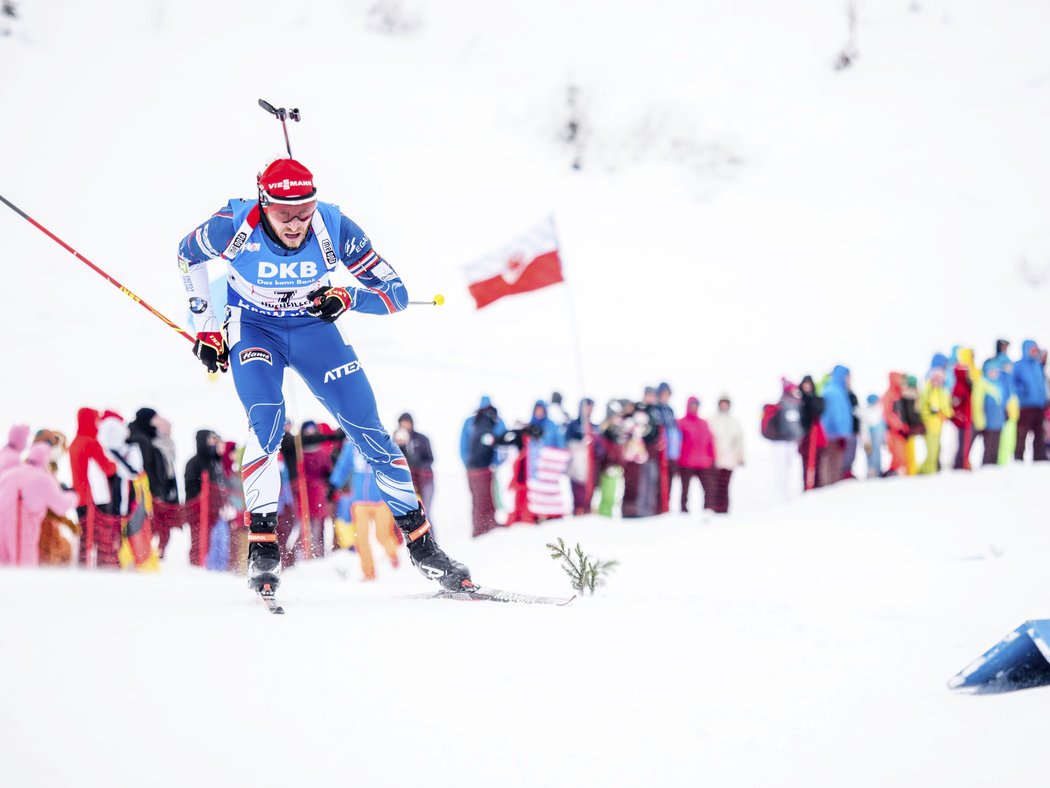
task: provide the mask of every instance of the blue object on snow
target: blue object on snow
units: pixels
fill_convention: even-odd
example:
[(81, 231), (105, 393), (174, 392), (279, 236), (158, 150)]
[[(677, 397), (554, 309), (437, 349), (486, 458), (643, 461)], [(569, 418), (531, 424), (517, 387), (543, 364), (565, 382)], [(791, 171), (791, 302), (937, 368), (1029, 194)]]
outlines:
[(947, 682), (950, 689), (971, 689), (982, 692), (1003, 692), (1050, 684), (1050, 620), (1031, 620), (1025, 622), (988, 651)]
[(229, 525), (220, 519), (211, 527), (209, 538), (209, 549), (206, 561), (206, 569), (214, 571), (226, 571), (228, 567), (230, 550), (230, 532)]

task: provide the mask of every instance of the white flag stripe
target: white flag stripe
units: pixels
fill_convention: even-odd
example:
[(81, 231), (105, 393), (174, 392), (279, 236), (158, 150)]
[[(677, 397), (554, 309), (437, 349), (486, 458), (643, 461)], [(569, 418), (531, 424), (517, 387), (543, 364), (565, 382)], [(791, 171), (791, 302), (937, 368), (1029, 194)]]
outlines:
[(503, 273), (512, 259), (519, 259), (527, 263), (546, 253), (556, 250), (558, 246), (552, 218), (548, 218), (497, 252), (486, 256), (464, 266), (463, 270), (469, 282), (474, 282), (490, 279)]
[(564, 496), (561, 482), (567, 471), (571, 457), (569, 450), (553, 447), (541, 447), (536, 459), (536, 473), (527, 480), (527, 496), (528, 508), (533, 514), (543, 516), (561, 516), (567, 513), (568, 507)]
[(547, 516), (564, 515), (566, 511), (560, 498), (555, 502), (550, 503), (535, 501), (529, 498), (529, 509), (533, 514)]
[(560, 486), (557, 480), (550, 481), (542, 480), (533, 480), (528, 486), (530, 493), (534, 491), (543, 494), (554, 494), (560, 492)]

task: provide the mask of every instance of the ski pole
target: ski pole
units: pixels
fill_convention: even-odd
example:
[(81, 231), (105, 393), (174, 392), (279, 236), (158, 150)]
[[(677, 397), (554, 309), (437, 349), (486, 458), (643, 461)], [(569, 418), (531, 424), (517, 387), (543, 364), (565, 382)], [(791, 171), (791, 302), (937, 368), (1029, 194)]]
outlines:
[(196, 341), (189, 334), (161, 313), (93, 263), (64, 241), (1, 195), (0, 200), (11, 209), (84, 263), (118, 289), (167, 325), (191, 342)]
[(431, 301), (419, 300), (412, 300), (408, 301), (408, 305), (427, 305), (440, 306), (444, 304), (444, 296), (438, 293)]
[(286, 119), (290, 119), (298, 123), (301, 118), (299, 108), (294, 108), (289, 110), (283, 107), (277, 108), (261, 98), (257, 101), (261, 107), (281, 121), (289, 159), (294, 158), (292, 154), (287, 128)]

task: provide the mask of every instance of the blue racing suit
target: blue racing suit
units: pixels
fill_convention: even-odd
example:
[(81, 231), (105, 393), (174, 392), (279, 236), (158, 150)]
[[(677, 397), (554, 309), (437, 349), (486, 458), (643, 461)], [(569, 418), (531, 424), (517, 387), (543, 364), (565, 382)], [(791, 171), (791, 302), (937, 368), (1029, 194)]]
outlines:
[(276, 455), (284, 432), (285, 410), (282, 383), (286, 366), (296, 371), (369, 463), (381, 495), (396, 518), (419, 508), (406, 459), (381, 423), (371, 386), (347, 336), (348, 320), (327, 323), (306, 314), (307, 293), (330, 283), (331, 274), (341, 262), (361, 286), (346, 288), (351, 296), (351, 311), (388, 315), (406, 308), (409, 296), (400, 277), (373, 249), (366, 234), (333, 204), (318, 202), (308, 234), (299, 249), (287, 249), (268, 233), (257, 201), (234, 199), (184, 238), (179, 245), (179, 267), (197, 332), (219, 331), (219, 322), (210, 299), (206, 266), (209, 260), (223, 259), (227, 267), (227, 298), (222, 327), (230, 353), (230, 365), (236, 389), (248, 416), (250, 431), (241, 466), (247, 511), (266, 514), (277, 510), (280, 482)]

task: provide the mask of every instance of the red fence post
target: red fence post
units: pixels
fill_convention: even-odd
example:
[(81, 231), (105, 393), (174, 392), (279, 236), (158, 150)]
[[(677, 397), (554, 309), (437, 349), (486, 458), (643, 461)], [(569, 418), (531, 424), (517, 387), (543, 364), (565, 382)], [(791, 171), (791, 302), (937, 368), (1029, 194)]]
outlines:
[[(298, 448), (299, 456), (297, 467), (297, 478), (299, 494), (301, 529), (301, 539), (303, 556), (304, 560), (311, 560), (314, 556), (312, 530), (308, 492), (308, 486), (305, 471), (305, 464), (300, 441)], [(323, 544), (320, 550), (323, 554)]]
[(657, 513), (667, 513), (669, 509), (670, 484), (667, 433), (666, 427), (660, 427), (658, 431), (659, 436), (658, 447), (659, 481), (659, 499), (657, 507)]
[(94, 567), (94, 536), (95, 514), (95, 509), (94, 505), (89, 503), (87, 512), (86, 535), (85, 567)]
[(810, 442), (807, 447), (807, 457), (808, 461), (806, 470), (804, 487), (807, 492), (815, 488), (816, 472), (816, 436), (814, 432), (815, 428), (811, 428), (808, 438)]
[(16, 545), (15, 566), (21, 566), (22, 539), (22, 505), (23, 499), (22, 492), (20, 489), (17, 494), (16, 525)]
[(200, 566), (206, 567), (209, 544), (210, 528), (209, 500), (210, 494), (210, 477), (208, 471), (202, 471), (201, 478), (200, 510), (199, 523), (198, 555)]
[(583, 435), (586, 452), (586, 479), (584, 487), (585, 491), (584, 514), (592, 514), (592, 503), (594, 491), (594, 478), (595, 468), (594, 445), (595, 442), (589, 416), (586, 420), (583, 420)]

